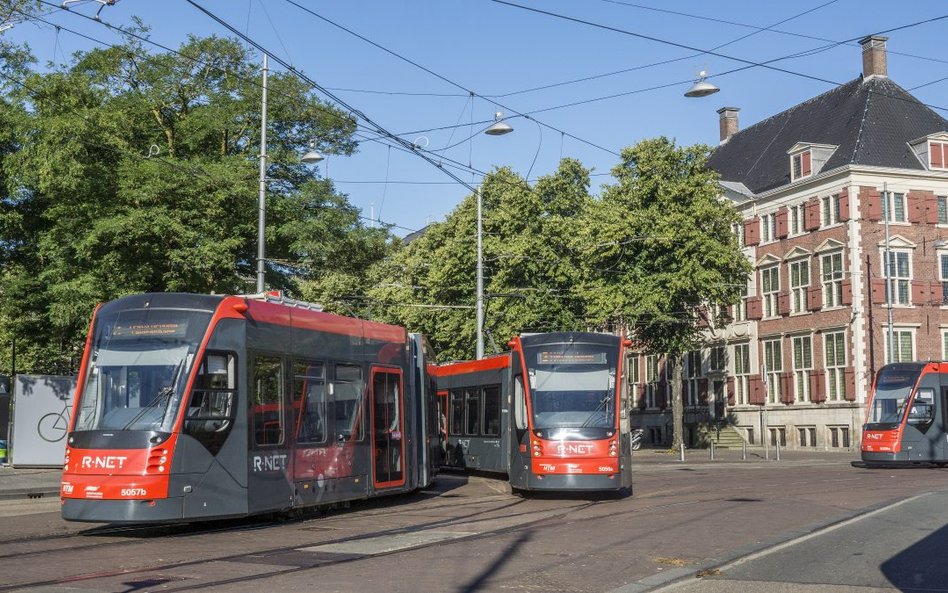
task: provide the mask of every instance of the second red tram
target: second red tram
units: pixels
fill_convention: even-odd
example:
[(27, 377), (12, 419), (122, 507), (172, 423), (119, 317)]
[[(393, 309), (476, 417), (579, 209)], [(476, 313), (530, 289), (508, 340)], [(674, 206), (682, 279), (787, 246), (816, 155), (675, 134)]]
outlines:
[(306, 304), (271, 295), (247, 297), (161, 293), (130, 296), (104, 304), (95, 312), (86, 346), (67, 441), (61, 492), (63, 517), (68, 520), (106, 522), (173, 522), (244, 516), (409, 491), (431, 483), (439, 449), (435, 401), (426, 372), (426, 347), (421, 336), (408, 334), (403, 328), (323, 313)]
[(441, 365), (434, 368), (446, 445), (445, 466), (507, 473), (513, 489), (566, 491), (621, 490), (631, 487), (631, 452), (627, 394), (623, 367), (625, 343), (620, 337), (606, 334), (566, 332), (522, 335), (510, 341), (511, 352), (478, 360)]
[(862, 461), (868, 464), (935, 463), (942, 466), (948, 463), (948, 362), (911, 362), (885, 365), (877, 374), (867, 406), (867, 416), (862, 438)]

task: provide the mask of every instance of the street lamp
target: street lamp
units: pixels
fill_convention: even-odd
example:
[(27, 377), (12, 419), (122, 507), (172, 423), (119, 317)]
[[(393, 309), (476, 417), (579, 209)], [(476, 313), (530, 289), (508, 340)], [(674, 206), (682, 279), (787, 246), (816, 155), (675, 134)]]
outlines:
[[(476, 271), (476, 359), (481, 360), (484, 356), (484, 300), (483, 265), (483, 247), (482, 184), (477, 188), (476, 203), (477, 260)], [(513, 131), (512, 127), (503, 120), (503, 112), (497, 111), (495, 115), (495, 123), (486, 129), (483, 133), (493, 136), (505, 135)]]
[(693, 98), (698, 97), (704, 97), (719, 92), (719, 88), (706, 80), (707, 78), (707, 72), (703, 70), (698, 74), (698, 78), (694, 83), (684, 94), (685, 97)]
[(315, 140), (311, 140), (309, 144), (310, 150), (304, 154), (301, 158), (301, 162), (305, 164), (314, 164), (324, 160), (325, 157), (315, 150)]

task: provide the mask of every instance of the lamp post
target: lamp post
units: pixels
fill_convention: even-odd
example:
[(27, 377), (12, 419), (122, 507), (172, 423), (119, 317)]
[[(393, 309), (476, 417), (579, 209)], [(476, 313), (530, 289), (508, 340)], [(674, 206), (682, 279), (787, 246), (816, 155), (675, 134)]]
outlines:
[(266, 146), (267, 110), (268, 56), (264, 53), (263, 58), (262, 77), (261, 140), (259, 170), (258, 224), (257, 274), (256, 291), (261, 294), (265, 288), (265, 221), (266, 177), (266, 163), (267, 159)]
[[(476, 360), (484, 358), (484, 296), (483, 273), (483, 226), (482, 211), (483, 193), (481, 184), (478, 188), (476, 194), (476, 228), (477, 238), (476, 291)], [(503, 120), (503, 112), (496, 112), (494, 123), (483, 132), (488, 135), (499, 136), (512, 132), (513, 128)]]

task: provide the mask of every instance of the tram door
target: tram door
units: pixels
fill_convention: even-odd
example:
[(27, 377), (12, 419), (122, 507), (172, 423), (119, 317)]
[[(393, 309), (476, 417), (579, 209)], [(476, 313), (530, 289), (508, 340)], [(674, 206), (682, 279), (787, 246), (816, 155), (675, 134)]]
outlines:
[(401, 369), (373, 368), (371, 375), (371, 385), (370, 402), (371, 418), (373, 481), (375, 488), (389, 488), (403, 485), (406, 481), (405, 470), (404, 405), (402, 391), (402, 376)]
[(250, 512), (285, 508), (289, 507), (292, 499), (291, 479), (288, 474), (289, 464), (286, 394), (286, 380), (282, 355), (257, 352), (250, 355), (248, 379), (250, 383), (249, 412), (248, 491)]

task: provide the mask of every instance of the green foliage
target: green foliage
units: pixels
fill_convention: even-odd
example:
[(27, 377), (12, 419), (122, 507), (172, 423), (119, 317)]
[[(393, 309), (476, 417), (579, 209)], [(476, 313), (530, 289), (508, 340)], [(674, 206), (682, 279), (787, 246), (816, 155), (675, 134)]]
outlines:
[[(29, 56), (13, 51), (0, 72), (5, 83), (0, 101), (0, 229), (4, 233), (0, 247), (0, 344), (17, 337), (19, 369), (61, 371), (75, 363), (95, 303), (142, 291), (251, 292), (255, 289), (258, 175), (261, 88), (257, 61), (232, 39), (192, 38), (175, 54), (149, 54), (136, 42), (80, 54), (70, 66), (43, 73), (29, 72)], [(353, 119), (317, 100), (302, 82), (290, 75), (271, 74), (268, 102), (268, 121), (267, 278), (269, 287), (319, 294), (323, 284), (334, 285), (340, 275), (360, 281), (369, 265), (383, 255), (390, 242), (387, 231), (363, 228), (353, 207), (312, 169), (299, 163), (298, 156), (313, 139), (323, 153), (346, 155), (355, 151)]]

